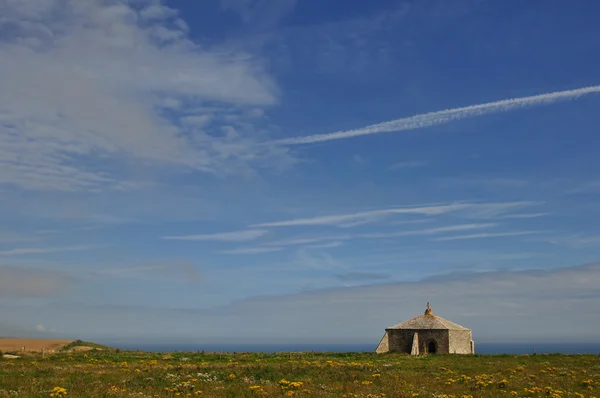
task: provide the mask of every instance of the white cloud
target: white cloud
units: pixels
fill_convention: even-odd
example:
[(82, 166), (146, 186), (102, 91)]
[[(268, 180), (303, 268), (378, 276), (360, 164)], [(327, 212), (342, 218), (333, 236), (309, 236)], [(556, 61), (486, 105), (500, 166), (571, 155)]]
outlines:
[(35, 254), (43, 254), (64, 252), (83, 251), (97, 249), (107, 247), (106, 245), (76, 245), (74, 246), (55, 247), (37, 248), (17, 248), (6, 250), (0, 251), (0, 256), (26, 255)]
[(419, 219), (417, 220), (405, 220), (395, 221), (388, 223), (391, 225), (401, 225), (416, 224), (420, 224), (429, 223), (433, 221), (433, 219)]
[(586, 95), (600, 92), (600, 86), (590, 86), (577, 89), (555, 92), (526, 97), (516, 98), (469, 106), (427, 113), (380, 123), (352, 130), (341, 131), (330, 133), (284, 139), (275, 142), (281, 145), (293, 145), (308, 144), (341, 139), (345, 139), (365, 135), (419, 129), (448, 123), (457, 120), (528, 107), (550, 104), (558, 101), (574, 99)]
[(476, 234), (464, 235), (451, 236), (447, 237), (436, 238), (433, 240), (440, 241), (446, 241), (459, 240), (474, 239), (491, 238), (498, 237), (521, 236), (526, 235), (539, 234), (546, 233), (546, 231), (516, 231), (514, 232), (480, 233)]
[(330, 236), (310, 237), (302, 237), (286, 239), (267, 242), (263, 245), (268, 246), (285, 246), (304, 245), (308, 244), (317, 243), (328, 240), (342, 240), (349, 239), (352, 235), (338, 235), (334, 236)]
[(39, 240), (39, 237), (34, 237), (30, 235), (26, 234), (17, 233), (12, 231), (4, 231), (0, 230), (0, 243), (13, 242), (19, 242), (32, 241)]
[(279, 251), (283, 249), (284, 248), (278, 247), (249, 247), (247, 248), (239, 248), (228, 250), (221, 251), (220, 253), (227, 254), (258, 254)]
[[(233, 338), (242, 343), (272, 343), (301, 341), (309, 343), (371, 343), (374, 350), (386, 327), (422, 313), (429, 300), (435, 313), (472, 329), (475, 342), (570, 342), (574, 341), (595, 342), (600, 324), (600, 292), (600, 264), (590, 265), (545, 270), (499, 271), (447, 274), (412, 282), (374, 284), (370, 282), (361, 286), (313, 290), (295, 294), (257, 297), (206, 310), (198, 309), (155, 309), (126, 306), (87, 307), (80, 305), (54, 305), (10, 307), (15, 326), (37, 323), (54, 324), (59, 321), (70, 334), (84, 335), (98, 339), (136, 338), (137, 343), (144, 336), (150, 341), (172, 341), (177, 335), (171, 325), (178, 325), (180, 331), (187, 331), (187, 341), (196, 341), (200, 338), (207, 342), (225, 344)], [(335, 268), (337, 264), (328, 262), (327, 257), (318, 257), (314, 263), (316, 267)], [(340, 338), (340, 325), (352, 325)], [(241, 337), (236, 326), (244, 324), (244, 333)], [(0, 311), (6, 311), (7, 307), (0, 302)], [(344, 272), (331, 273), (332, 278)], [(156, 319), (165, 321), (157, 324)]]
[(186, 124), (188, 125), (192, 125), (197, 127), (201, 127), (209, 123), (212, 118), (212, 115), (203, 115), (199, 116), (187, 116), (182, 118), (181, 121)]
[(238, 231), (221, 233), (207, 234), (194, 235), (178, 236), (168, 236), (161, 238), (167, 240), (176, 240), (199, 241), (223, 241), (230, 242), (245, 241), (254, 240), (264, 235), (269, 231), (265, 230), (247, 230), (243, 231)]
[(481, 229), (494, 227), (498, 224), (492, 223), (477, 223), (473, 224), (463, 224), (416, 230), (411, 230), (387, 233), (377, 233), (357, 234), (351, 238), (375, 239), (410, 236), (429, 235), (441, 234), (449, 232), (463, 231), (477, 229)]
[(403, 161), (405, 162), (400, 162), (396, 163), (391, 166), (390, 167), (391, 170), (404, 169), (410, 168), (423, 167), (428, 165), (428, 163), (423, 161)]
[[(262, 246), (269, 247), (306, 245), (305, 248), (317, 248), (336, 247), (341, 245), (343, 241), (362, 239), (381, 239), (413, 236), (443, 234), (443, 233), (495, 227), (498, 224), (492, 223), (475, 223), (471, 224), (463, 224), (424, 229), (399, 231), (395, 232), (369, 233), (337, 235), (293, 238), (269, 242), (266, 243)], [(321, 242), (326, 242), (328, 241), (334, 241), (330, 243), (321, 244)]]
[(149, 261), (139, 263), (133, 266), (129, 266), (117, 268), (104, 268), (92, 271), (91, 274), (95, 276), (99, 276), (125, 278), (139, 278), (156, 274), (160, 275), (163, 280), (167, 277), (182, 279), (192, 283), (199, 283), (202, 279), (201, 275), (196, 266), (191, 262), (187, 260), (183, 260), (171, 259), (173, 260)]
[(540, 213), (531, 213), (513, 214), (509, 214), (500, 216), (499, 218), (504, 219), (521, 219), (536, 218), (548, 216), (551, 213), (542, 212)]
[(140, 15), (143, 19), (148, 20), (162, 20), (177, 16), (178, 12), (168, 7), (163, 6), (159, 4), (153, 4), (144, 8), (140, 11)]
[(569, 194), (595, 194), (600, 193), (600, 181), (592, 181), (573, 189), (567, 191), (566, 193)]
[[(273, 298), (260, 297), (235, 304), (235, 313), (251, 319), (258, 314), (269, 314), (260, 324), (253, 323), (251, 328), (246, 331), (249, 336), (266, 337), (270, 332), (280, 334), (292, 333), (295, 338), (315, 338), (321, 341), (335, 341), (339, 336), (335, 325), (344, 324), (354, 325), (344, 337), (352, 341), (373, 342), (373, 350), (387, 326), (420, 314), (429, 300), (436, 314), (473, 329), (475, 341), (538, 341), (543, 340), (547, 342), (570, 341), (575, 338), (587, 341), (595, 341), (592, 325), (600, 326), (600, 321), (596, 315), (600, 307), (600, 297), (597, 287), (600, 282), (600, 264), (546, 270), (500, 271), (447, 274), (412, 282), (376, 284), (347, 288), (327, 289)], [(311, 325), (299, 331), (294, 331), (299, 325)], [(229, 323), (225, 316), (218, 318), (224, 323)], [(548, 285), (553, 287), (552, 294), (548, 295)]]
[(298, 268), (309, 268), (321, 270), (337, 269), (345, 267), (342, 263), (329, 254), (321, 251), (313, 251), (309, 248), (303, 247), (305, 248), (300, 248), (295, 252), (294, 261)]
[(329, 242), (327, 243), (310, 245), (304, 246), (304, 248), (309, 249), (316, 249), (335, 248), (340, 247), (344, 245), (345, 244), (341, 241), (332, 241), (334, 242)]
[(367, 159), (357, 154), (354, 154), (352, 158), (354, 162), (359, 164), (363, 165), (367, 164)]
[(600, 235), (590, 235), (586, 236), (578, 235), (573, 236), (551, 237), (543, 240), (555, 245), (571, 247), (572, 248), (595, 247), (600, 246)]
[(296, 226), (319, 225), (331, 225), (346, 226), (350, 223), (361, 223), (353, 225), (359, 225), (364, 223), (377, 221), (394, 214), (408, 214), (437, 215), (464, 210), (468, 210), (471, 217), (478, 217), (482, 218), (495, 216), (513, 208), (536, 205), (539, 204), (536, 202), (507, 202), (503, 203), (486, 203), (482, 204), (470, 203), (456, 203), (441, 205), (410, 207), (402, 207), (368, 211), (348, 214), (342, 214), (290, 220), (257, 224), (252, 227), (281, 227)]
[(41, 324), (37, 324), (35, 327), (36, 331), (40, 332), (44, 332), (46, 331), (46, 327), (45, 326)]
[[(137, 176), (127, 179), (126, 159), (163, 166), (171, 165), (212, 173), (239, 170), (250, 164), (260, 166), (287, 161), (287, 151), (260, 144), (238, 131), (238, 136), (222, 137), (176, 121), (179, 117), (205, 118), (205, 113), (194, 111), (207, 100), (221, 109), (263, 106), (275, 103), (276, 87), (252, 57), (238, 52), (196, 45), (188, 37), (185, 23), (177, 17), (176, 12), (157, 1), (140, 0), (141, 9), (119, 1), (21, 0), (1, 2), (0, 7), (3, 22), (0, 34), (0, 144), (0, 182), (36, 190), (95, 190), (108, 187), (124, 190), (138, 187)], [(173, 116), (163, 117), (163, 108), (177, 111)]]
[(39, 230), (34, 233), (41, 235), (51, 235), (56, 234), (60, 232), (60, 230)]
[(448, 232), (461, 231), (467, 230), (487, 228), (496, 226), (498, 224), (492, 223), (481, 223), (477, 224), (471, 224), (455, 225), (442, 227), (432, 228), (421, 230), (400, 232), (399, 234), (409, 234), (413, 235), (417, 234), (422, 235), (436, 234)]

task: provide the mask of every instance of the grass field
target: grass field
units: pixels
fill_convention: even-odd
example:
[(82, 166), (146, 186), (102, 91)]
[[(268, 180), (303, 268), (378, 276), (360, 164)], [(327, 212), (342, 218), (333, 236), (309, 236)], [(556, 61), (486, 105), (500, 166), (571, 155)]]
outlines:
[(26, 352), (41, 352), (43, 348), (45, 351), (55, 350), (59, 350), (72, 343), (72, 340), (54, 340), (32, 339), (4, 338), (0, 338), (0, 351), (5, 352), (14, 352), (16, 353), (21, 352), (23, 347), (25, 347)]
[(102, 350), (98, 351), (61, 353), (40, 358), (24, 358), (13, 360), (0, 360), (0, 397), (188, 397), (192, 396), (215, 397), (283, 397), (287, 396), (310, 397), (588, 397), (600, 397), (600, 356), (590, 355), (453, 356), (449, 355), (418, 357), (390, 354), (378, 355), (366, 353), (329, 354), (313, 353), (273, 354), (226, 354), (176, 353), (166, 354)]

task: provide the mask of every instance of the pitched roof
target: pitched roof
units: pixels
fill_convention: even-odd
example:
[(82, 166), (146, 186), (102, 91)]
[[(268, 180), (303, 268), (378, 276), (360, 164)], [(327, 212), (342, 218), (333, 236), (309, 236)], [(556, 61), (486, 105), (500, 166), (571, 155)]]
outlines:
[(431, 310), (429, 303), (425, 314), (408, 320), (387, 328), (388, 329), (420, 329), (453, 330), (469, 330), (469, 329), (450, 321), (435, 315)]

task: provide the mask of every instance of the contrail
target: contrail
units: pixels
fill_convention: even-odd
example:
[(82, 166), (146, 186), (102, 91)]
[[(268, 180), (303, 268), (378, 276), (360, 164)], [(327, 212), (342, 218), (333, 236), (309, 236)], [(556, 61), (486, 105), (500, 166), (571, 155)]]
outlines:
[(283, 145), (293, 145), (308, 144), (372, 134), (418, 129), (436, 125), (446, 124), (452, 121), (495, 113), (504, 112), (519, 108), (548, 104), (563, 100), (574, 99), (584, 95), (600, 92), (600, 86), (590, 86), (582, 88), (571, 90), (548, 93), (533, 96), (509, 99), (476, 105), (427, 113), (376, 124), (356, 129), (323, 134), (277, 140), (272, 143)]

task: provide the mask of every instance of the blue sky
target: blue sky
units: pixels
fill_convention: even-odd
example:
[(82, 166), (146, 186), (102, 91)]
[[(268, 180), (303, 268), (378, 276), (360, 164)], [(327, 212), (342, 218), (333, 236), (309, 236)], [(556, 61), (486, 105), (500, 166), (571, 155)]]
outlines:
[[(156, 342), (177, 337), (217, 343), (234, 335), (241, 342), (287, 341), (330, 342), (345, 328), (344, 342), (377, 342), (385, 327), (421, 313), (429, 300), (437, 313), (473, 329), (476, 341), (528, 341), (544, 330), (547, 341), (594, 340), (599, 321), (589, 315), (600, 311), (600, 232), (598, 228), (600, 184), (597, 127), (600, 121), (600, 37), (595, 17), (600, 10), (596, 2), (537, 1), (519, 2), (222, 0), (202, 2), (145, 0), (112, 1), (12, 0), (0, 2), (0, 308), (0, 335), (57, 336), (103, 339), (143, 337)], [(243, 338), (235, 335), (239, 324), (246, 324)]]

